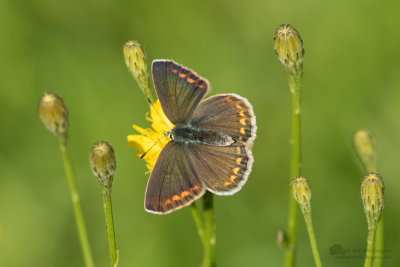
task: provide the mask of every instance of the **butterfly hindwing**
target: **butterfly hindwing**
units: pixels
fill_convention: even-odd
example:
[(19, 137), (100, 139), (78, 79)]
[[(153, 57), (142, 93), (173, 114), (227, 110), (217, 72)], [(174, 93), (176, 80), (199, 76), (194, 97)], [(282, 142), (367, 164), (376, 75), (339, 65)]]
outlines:
[(230, 195), (240, 190), (246, 181), (251, 170), (253, 161), (253, 157), (250, 150), (246, 146), (244, 143), (238, 143), (240, 142), (232, 144), (231, 146), (212, 146), (200, 144), (189, 146), (190, 154), (190, 159), (196, 171), (200, 171), (202, 180), (207, 190), (219, 195)]
[(207, 92), (209, 87), (208, 81), (189, 69), (171, 60), (155, 60), (152, 64), (152, 68), (153, 80), (157, 95), (163, 110), (168, 119), (174, 124), (181, 123), (186, 123), (190, 120), (195, 109), (200, 101)]
[(178, 143), (174, 141), (170, 141), (162, 150), (159, 155), (150, 176), (147, 186), (145, 200), (145, 209), (150, 212), (160, 214), (166, 214), (180, 208), (188, 205), (203, 195), (205, 191), (203, 184), (198, 173), (189, 158), (189, 154), (190, 152), (186, 144)]
[(191, 122), (192, 125), (199, 128), (211, 130), (224, 133), (232, 137), (236, 141), (242, 142), (250, 145), (255, 137), (256, 129), (255, 116), (251, 105), (246, 99), (235, 94), (221, 94), (219, 95), (215, 95), (206, 99), (199, 104), (193, 115)]

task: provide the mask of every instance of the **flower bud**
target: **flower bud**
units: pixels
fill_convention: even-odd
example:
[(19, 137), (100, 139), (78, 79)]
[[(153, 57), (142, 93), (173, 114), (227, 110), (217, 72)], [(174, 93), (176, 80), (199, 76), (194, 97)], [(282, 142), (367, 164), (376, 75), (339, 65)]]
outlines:
[(299, 34), (295, 28), (288, 24), (282, 24), (276, 29), (274, 37), (274, 50), (279, 59), (289, 73), (297, 75), (302, 75), (302, 70), (304, 51), (302, 40)]
[(353, 140), (355, 149), (367, 172), (375, 171), (376, 167), (376, 158), (375, 141), (371, 133), (367, 130), (362, 129), (357, 131), (354, 135), (354, 139)]
[(103, 187), (111, 188), (114, 174), (116, 169), (116, 160), (114, 151), (112, 147), (105, 141), (101, 141), (94, 144), (91, 150), (90, 155), (90, 162), (93, 173), (97, 177), (100, 184)]
[(148, 70), (146, 57), (143, 49), (140, 43), (136, 41), (127, 41), (123, 48), (123, 51), (126, 64), (129, 70), (139, 85), (146, 97), (152, 102), (154, 102), (150, 90)]
[(291, 184), (293, 196), (300, 206), (301, 209), (304, 215), (306, 215), (310, 213), (311, 209), (311, 202), (310, 204), (311, 198), (311, 188), (309, 183), (306, 178), (300, 176), (292, 180)]
[(44, 124), (55, 136), (63, 138), (65, 140), (67, 136), (68, 127), (69, 123), (68, 116), (68, 110), (63, 100), (58, 96), (54, 94), (50, 93), (45, 93), (40, 100), (39, 105), (39, 116)]
[(364, 207), (364, 209), (367, 219), (369, 231), (375, 229), (378, 225), (384, 206), (385, 194), (385, 190), (383, 181), (380, 175), (374, 173), (370, 173), (364, 177), (362, 182), (361, 189), (361, 195)]

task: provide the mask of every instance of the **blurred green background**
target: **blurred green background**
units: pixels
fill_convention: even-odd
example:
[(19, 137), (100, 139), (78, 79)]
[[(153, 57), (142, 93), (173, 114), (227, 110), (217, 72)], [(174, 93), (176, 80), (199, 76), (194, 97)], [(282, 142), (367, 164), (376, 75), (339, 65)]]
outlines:
[[(113, 199), (117, 244), (120, 254), (120, 266), (199, 266), (203, 252), (190, 211), (186, 208), (166, 216), (158, 216), (144, 212), (143, 201), (147, 178), (145, 164), (132, 155), (136, 152), (126, 146), (126, 136), (135, 133), (131, 125), (136, 124), (146, 127), (150, 125), (144, 118), (149, 106), (123, 62), (122, 47), (127, 40), (137, 40), (145, 46), (149, 61), (159, 58), (173, 59), (193, 69), (212, 83), (212, 94), (232, 92), (246, 97), (253, 105), (257, 117), (258, 133), (254, 148), (255, 163), (247, 185), (235, 196), (215, 198), (217, 233), (216, 255), (218, 266), (282, 266), (284, 252), (276, 246), (276, 231), (286, 228), (289, 172), (290, 97), (285, 72), (273, 52), (272, 38), (275, 28), (283, 23), (290, 23), (301, 33), (305, 48), (302, 128), (304, 175), (310, 180), (313, 190), (313, 220), (322, 261), (327, 266), (363, 266), (358, 252), (350, 253), (348, 259), (337, 259), (328, 253), (330, 247), (338, 243), (345, 249), (359, 251), (365, 249), (367, 228), (360, 195), (360, 182), (364, 174), (352, 148), (352, 135), (358, 128), (369, 128), (377, 139), (379, 173), (383, 175), (387, 191), (385, 214), (387, 259), (384, 266), (400, 266), (399, 204), (400, 92), (400, 49), (399, 19), (400, 1), (303, 1), (253, 0), (236, 2), (227, 0), (180, 1), (34, 1), (0, 0), (0, 126), (0, 266), (83, 266), (68, 188), (56, 140), (43, 126), (37, 115), (38, 102), (44, 90), (63, 96), (70, 110), (69, 144), (96, 266), (108, 266), (108, 252), (100, 188), (89, 167), (88, 154), (93, 142), (106, 139), (114, 148), (117, 156), (117, 170), (113, 187)], [(314, 266), (305, 226), (300, 216), (297, 266)]]

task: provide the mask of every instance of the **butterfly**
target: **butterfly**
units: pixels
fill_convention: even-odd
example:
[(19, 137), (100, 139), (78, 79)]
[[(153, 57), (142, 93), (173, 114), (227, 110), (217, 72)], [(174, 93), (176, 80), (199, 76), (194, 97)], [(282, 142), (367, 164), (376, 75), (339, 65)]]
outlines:
[(251, 104), (244, 98), (235, 94), (218, 94), (202, 100), (210, 88), (209, 82), (191, 70), (171, 60), (155, 60), (152, 64), (152, 73), (154, 86), (163, 111), (167, 118), (176, 126), (164, 135), (172, 139), (162, 149), (151, 172), (147, 185), (145, 200), (145, 209), (149, 212), (159, 214), (167, 214), (190, 204), (202, 196), (206, 190), (218, 195), (231, 195), (239, 191), (245, 183), (251, 171), (253, 162), (251, 147), (256, 135), (256, 121)]

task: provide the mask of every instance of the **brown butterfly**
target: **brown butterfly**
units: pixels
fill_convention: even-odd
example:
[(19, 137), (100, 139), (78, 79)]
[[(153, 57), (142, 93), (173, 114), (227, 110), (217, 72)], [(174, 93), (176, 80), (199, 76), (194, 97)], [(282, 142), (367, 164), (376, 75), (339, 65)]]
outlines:
[(202, 100), (209, 89), (208, 81), (189, 69), (171, 60), (155, 60), (152, 64), (152, 70), (154, 86), (163, 111), (167, 117), (176, 127), (164, 134), (172, 139), (162, 150), (157, 159), (148, 181), (145, 199), (145, 209), (149, 212), (160, 214), (166, 214), (190, 204), (204, 194), (206, 190), (219, 195), (230, 195), (239, 191), (247, 180), (252, 168), (253, 158), (251, 151), (251, 147), (256, 135), (256, 121), (251, 104), (244, 98), (235, 94), (220, 94)]

